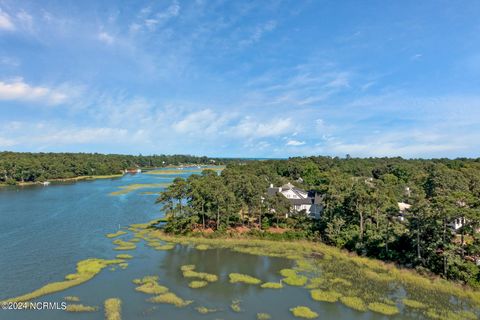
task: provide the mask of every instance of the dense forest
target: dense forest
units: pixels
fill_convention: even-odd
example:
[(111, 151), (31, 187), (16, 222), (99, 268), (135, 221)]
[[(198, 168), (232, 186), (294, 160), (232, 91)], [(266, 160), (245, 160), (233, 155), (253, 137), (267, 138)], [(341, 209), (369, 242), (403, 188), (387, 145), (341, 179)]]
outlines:
[(158, 155), (144, 156), (140, 155), (136, 156), (131, 155), (76, 153), (32, 153), (0, 152), (0, 184), (16, 184), (22, 182), (40, 182), (52, 179), (63, 179), (84, 176), (90, 176), (120, 174), (122, 170), (134, 168), (161, 167), (170, 165), (191, 164), (201, 164), (224, 163), (230, 161), (235, 161), (235, 159), (220, 159), (182, 155)]
[[(480, 287), (480, 267), (475, 263), (480, 257), (480, 159), (465, 159), (405, 160), (401, 158), (374, 158), (362, 159), (352, 158), (311, 157), (282, 160), (254, 161), (242, 164), (231, 164), (219, 175), (210, 170), (204, 170), (201, 175), (192, 175), (186, 180), (179, 178), (157, 199), (167, 214), (166, 232), (179, 233), (201, 232), (210, 236), (245, 233), (253, 236), (283, 239), (302, 238), (319, 241), (363, 255), (394, 262), (403, 266), (412, 267), (425, 274), (435, 273), (449, 279), (455, 279), (476, 287)], [(269, 184), (279, 186), (288, 182), (306, 190), (313, 190), (322, 195), (324, 209), (319, 219), (309, 218), (303, 211), (285, 216), (291, 210), (290, 201), (280, 194), (269, 195), (267, 191)], [(455, 231), (451, 224), (456, 219), (464, 219), (465, 223)], [(399, 202), (410, 205), (409, 209), (400, 212)]]

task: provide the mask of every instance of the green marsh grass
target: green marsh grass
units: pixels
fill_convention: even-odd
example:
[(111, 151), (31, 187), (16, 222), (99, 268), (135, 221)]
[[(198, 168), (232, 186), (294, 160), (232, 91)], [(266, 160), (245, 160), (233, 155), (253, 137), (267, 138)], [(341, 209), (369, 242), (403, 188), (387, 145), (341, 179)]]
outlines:
[(110, 233), (105, 236), (108, 238), (112, 238), (127, 234), (127, 232), (122, 230), (120, 230), (115, 233)]
[(133, 243), (121, 240), (122, 239), (117, 239), (112, 242), (118, 246), (113, 249), (116, 250), (120, 251), (127, 250), (132, 250), (136, 249), (136, 245)]
[(94, 312), (98, 311), (99, 308), (95, 306), (86, 306), (82, 304), (69, 304), (68, 306), (67, 304), (65, 311), (70, 312)]
[(304, 306), (299, 306), (295, 307), (290, 309), (290, 310), (294, 316), (300, 318), (313, 319), (318, 317), (318, 313), (317, 313), (313, 311), (308, 307)]
[[(245, 236), (241, 238), (220, 237), (216, 238), (208, 238), (199, 235), (185, 236), (172, 236), (157, 230), (146, 229), (148, 224), (138, 228), (134, 232), (143, 231), (142, 236), (152, 240), (156, 239), (173, 243), (197, 246), (202, 244), (207, 245), (211, 248), (223, 248), (238, 252), (255, 255), (286, 258), (292, 260), (296, 265), (281, 272), (284, 277), (281, 282), (301, 286), (306, 285), (306, 289), (319, 289), (323, 291), (333, 291), (342, 295), (348, 305), (349, 297), (362, 297), (362, 301), (359, 305), (361, 310), (365, 310), (370, 303), (380, 302), (390, 305), (386, 300), (393, 297), (399, 288), (403, 289), (409, 300), (417, 301), (423, 305), (426, 313), (428, 309), (446, 309), (458, 314), (465, 309), (477, 312), (480, 305), (480, 291), (438, 278), (427, 278), (410, 269), (401, 269), (391, 264), (368, 258), (360, 257), (320, 243), (305, 241), (281, 241), (261, 240)], [(186, 276), (192, 276), (191, 272), (187, 272)]]
[(202, 314), (206, 314), (210, 313), (215, 312), (218, 310), (216, 309), (210, 309), (204, 306), (200, 306), (196, 308), (195, 308), (198, 312)]
[(214, 282), (218, 281), (218, 276), (213, 274), (211, 274), (204, 272), (200, 272), (194, 271), (195, 267), (194, 265), (187, 265), (181, 267), (182, 272), (184, 277), (187, 278), (197, 278), (210, 282)]
[(230, 306), (230, 308), (233, 310), (231, 311), (237, 312), (237, 313), (242, 311), (241, 307), (240, 305), (241, 301), (237, 299), (238, 300), (233, 300)]
[(105, 299), (104, 305), (105, 315), (105, 319), (108, 320), (121, 320), (121, 307), (122, 301), (118, 298), (110, 298), (106, 300)]
[(81, 299), (77, 296), (65, 296), (64, 299), (65, 301), (74, 302), (79, 302), (80, 300)]
[(132, 259), (133, 257), (132, 255), (126, 254), (120, 254), (116, 255), (116, 258), (119, 259)]
[(346, 306), (352, 309), (363, 312), (366, 311), (367, 311), (367, 307), (362, 299), (357, 297), (347, 296), (343, 296), (345, 297), (340, 297), (340, 301)]
[(208, 282), (203, 280), (194, 280), (189, 283), (189, 287), (192, 288), (197, 289), (195, 288), (200, 288), (204, 287), (208, 285)]
[(148, 294), (157, 295), (165, 293), (166, 293), (170, 290), (167, 287), (163, 286), (158, 283), (158, 277), (156, 276), (147, 276), (141, 279), (134, 279), (133, 282), (139, 286), (135, 288), (136, 291)]
[(209, 246), (204, 244), (199, 244), (201, 245), (197, 245), (195, 248), (198, 250), (206, 250), (210, 248)]
[(313, 300), (332, 303), (338, 301), (342, 295), (339, 293), (335, 291), (325, 291), (317, 289), (315, 289), (310, 291), (311, 296)]
[(267, 313), (257, 313), (257, 320), (269, 320), (271, 319), (271, 315)]
[(262, 282), (261, 280), (251, 276), (243, 274), (237, 273), (230, 273), (229, 275), (230, 283), (237, 283), (254, 284), (259, 284)]
[(193, 302), (193, 301), (189, 300), (185, 300), (179, 297), (175, 294), (171, 292), (167, 292), (153, 297), (147, 300), (150, 302), (157, 303), (171, 304), (177, 307), (183, 307), (187, 306)]
[(141, 189), (150, 188), (164, 188), (168, 187), (171, 183), (152, 183), (148, 184), (133, 184), (125, 186), (121, 186), (119, 187), (120, 191), (110, 192), (112, 193), (108, 194), (113, 196), (127, 194), (134, 191)]
[(424, 303), (415, 300), (404, 298), (402, 301), (405, 306), (415, 309), (423, 309), (427, 307)]
[(279, 289), (283, 288), (283, 287), (282, 283), (276, 282), (266, 282), (261, 285), (261, 288), (275, 289)]
[(103, 269), (110, 265), (122, 263), (124, 260), (119, 259), (115, 260), (108, 260), (91, 258), (93, 259), (89, 259), (83, 260), (77, 263), (77, 272), (66, 276), (64, 281), (50, 283), (32, 292), (16, 297), (8, 299), (1, 302), (7, 302), (11, 301), (22, 302), (27, 301), (46, 295), (57, 292), (62, 291), (81, 284), (90, 280)]
[(368, 303), (368, 309), (374, 312), (376, 312), (385, 315), (394, 315), (399, 313), (400, 312), (397, 306), (393, 306), (388, 304), (378, 302)]

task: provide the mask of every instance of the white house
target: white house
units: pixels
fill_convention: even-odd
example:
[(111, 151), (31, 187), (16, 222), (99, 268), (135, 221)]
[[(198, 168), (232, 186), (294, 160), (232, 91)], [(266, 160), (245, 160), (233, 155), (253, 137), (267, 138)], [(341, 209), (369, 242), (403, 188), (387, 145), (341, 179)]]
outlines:
[(297, 213), (303, 210), (310, 216), (317, 219), (319, 218), (321, 213), (323, 210), (323, 206), (321, 202), (322, 198), (318, 193), (311, 191), (307, 191), (300, 189), (296, 187), (290, 183), (289, 183), (279, 187), (274, 187), (272, 183), (267, 192), (268, 194), (273, 196), (277, 193), (281, 194), (290, 201), (292, 205), (291, 208), (291, 213)]

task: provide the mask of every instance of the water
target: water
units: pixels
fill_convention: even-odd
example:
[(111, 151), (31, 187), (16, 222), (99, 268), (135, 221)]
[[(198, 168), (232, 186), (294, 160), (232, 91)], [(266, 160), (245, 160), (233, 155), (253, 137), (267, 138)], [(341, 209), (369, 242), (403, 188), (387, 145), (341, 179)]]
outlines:
[[(292, 260), (244, 254), (225, 249), (213, 249), (202, 251), (178, 244), (174, 250), (157, 251), (140, 242), (134, 251), (114, 251), (112, 241), (104, 236), (132, 223), (142, 223), (161, 216), (160, 206), (154, 204), (156, 195), (141, 194), (146, 191), (158, 192), (161, 188), (142, 189), (118, 196), (108, 195), (121, 187), (132, 184), (161, 183), (173, 180), (177, 176), (187, 177), (190, 173), (172, 176), (150, 175), (146, 174), (128, 175), (122, 178), (90, 181), (67, 184), (53, 184), (47, 187), (39, 186), (3, 189), (0, 193), (0, 300), (30, 292), (48, 283), (63, 280), (64, 276), (74, 272), (78, 261), (89, 258), (113, 259), (117, 253), (128, 253), (134, 256), (125, 270), (110, 271), (108, 267), (93, 279), (77, 287), (39, 298), (35, 301), (62, 302), (64, 296), (79, 296), (83, 305), (100, 306), (99, 312), (74, 314), (63, 311), (0, 311), (0, 319), (103, 319), (103, 300), (118, 296), (122, 301), (122, 319), (255, 319), (258, 312), (269, 313), (273, 319), (294, 319), (289, 309), (299, 305), (308, 306), (324, 319), (383, 319), (384, 317), (370, 312), (360, 313), (347, 308), (339, 303), (323, 303), (313, 301), (305, 288), (286, 286), (281, 290), (263, 289), (258, 286), (228, 283), (228, 273), (235, 272), (247, 274), (268, 281), (280, 281), (279, 269), (292, 267)], [(147, 302), (148, 295), (136, 291), (132, 279), (158, 274), (160, 283), (181, 297), (195, 302), (184, 308)], [(184, 264), (196, 264), (197, 270), (219, 275), (219, 281), (199, 289), (188, 288), (189, 279), (184, 279), (179, 269)], [(199, 306), (214, 308), (219, 311), (203, 316), (194, 309)], [(230, 304), (236, 299), (241, 300), (242, 313), (236, 313), (230, 310)], [(392, 318), (402, 319), (407, 317), (399, 315)]]

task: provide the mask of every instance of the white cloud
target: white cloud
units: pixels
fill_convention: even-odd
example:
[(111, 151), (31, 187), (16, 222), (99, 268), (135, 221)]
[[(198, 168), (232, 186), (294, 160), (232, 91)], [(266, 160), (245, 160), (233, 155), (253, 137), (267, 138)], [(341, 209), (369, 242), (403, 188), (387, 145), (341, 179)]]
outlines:
[(15, 27), (9, 15), (5, 12), (3, 12), (0, 8), (0, 30), (4, 30), (11, 31), (15, 30)]
[(287, 141), (286, 145), (289, 146), (298, 146), (305, 145), (306, 143), (305, 141), (301, 141), (295, 140), (292, 139), (292, 140)]
[(273, 119), (270, 121), (261, 122), (254, 120), (249, 116), (248, 116), (241, 120), (239, 124), (232, 129), (235, 134), (242, 137), (251, 138), (273, 137), (287, 133), (296, 131), (290, 118), (281, 118)]
[(10, 82), (6, 82), (0, 81), (0, 100), (15, 101), (13, 100), (22, 101), (32, 101), (41, 102), (53, 105), (59, 104), (63, 102), (67, 99), (67, 95), (63, 92), (50, 88), (42, 86), (33, 86), (28, 84), (24, 82), (22, 78), (17, 78)]
[(115, 38), (106, 32), (102, 31), (103, 32), (99, 32), (97, 36), (98, 40), (105, 43), (109, 45), (113, 44), (115, 40)]
[(201, 133), (207, 131), (213, 131), (211, 130), (219, 124), (217, 123), (218, 117), (216, 113), (209, 109), (205, 109), (197, 112), (194, 112), (188, 115), (183, 119), (173, 124), (172, 126), (174, 130), (180, 133)]

